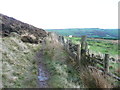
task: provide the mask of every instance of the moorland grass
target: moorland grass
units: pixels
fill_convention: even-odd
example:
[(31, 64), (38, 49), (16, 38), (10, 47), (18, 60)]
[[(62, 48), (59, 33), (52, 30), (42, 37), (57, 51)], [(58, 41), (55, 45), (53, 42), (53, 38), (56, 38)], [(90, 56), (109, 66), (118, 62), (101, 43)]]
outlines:
[(5, 37), (1, 39), (3, 40), (2, 44), (2, 49), (1, 47), (0, 51), (2, 51), (2, 78), (3, 88), (33, 88), (37, 87), (37, 64), (34, 57), (36, 52), (40, 47), (40, 45), (35, 45), (27, 43), (23, 43), (20, 39), (21, 38), (13, 37)]

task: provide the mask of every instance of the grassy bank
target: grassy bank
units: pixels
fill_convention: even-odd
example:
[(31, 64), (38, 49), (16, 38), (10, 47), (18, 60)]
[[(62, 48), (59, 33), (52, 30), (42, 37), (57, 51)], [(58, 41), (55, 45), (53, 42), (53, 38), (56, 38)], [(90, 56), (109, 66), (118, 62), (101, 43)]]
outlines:
[(44, 48), (44, 52), (45, 58), (44, 62), (46, 65), (50, 73), (50, 78), (48, 84), (53, 88), (78, 88), (83, 87), (81, 83), (80, 76), (79, 78), (79, 73), (77, 71), (76, 69), (75, 71), (74, 62), (71, 62), (71, 59), (69, 57), (69, 55), (68, 55), (60, 44), (61, 43), (54, 43), (50, 41), (47, 41), (47, 43), (45, 47)]
[(23, 43), (20, 39), (19, 37), (14, 37), (10, 36), (12, 37), (6, 37), (2, 38), (2, 47), (0, 47), (0, 52), (2, 52), (2, 67), (3, 65), (2, 72), (2, 79), (3, 87), (6, 88), (32, 88), (37, 87), (37, 66), (34, 56), (35, 56), (35, 52), (40, 48), (40, 45), (36, 44), (35, 46), (35, 44)]

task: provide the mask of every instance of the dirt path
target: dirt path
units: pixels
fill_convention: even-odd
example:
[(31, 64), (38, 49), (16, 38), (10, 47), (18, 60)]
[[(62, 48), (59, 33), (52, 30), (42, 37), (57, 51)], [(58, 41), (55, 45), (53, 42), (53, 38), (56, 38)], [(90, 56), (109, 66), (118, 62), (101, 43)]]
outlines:
[(38, 80), (39, 88), (49, 88), (50, 86), (48, 84), (49, 77), (50, 75), (43, 61), (44, 59), (43, 49), (42, 49), (36, 53), (36, 58), (38, 62)]

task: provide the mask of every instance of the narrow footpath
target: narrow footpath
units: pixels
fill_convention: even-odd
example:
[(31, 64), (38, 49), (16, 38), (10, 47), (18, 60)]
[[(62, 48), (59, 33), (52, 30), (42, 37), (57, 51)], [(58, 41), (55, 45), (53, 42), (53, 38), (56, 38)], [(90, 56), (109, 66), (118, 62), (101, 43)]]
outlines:
[(38, 80), (39, 88), (49, 88), (50, 86), (48, 84), (49, 76), (50, 76), (49, 72), (46, 67), (44, 63), (44, 56), (43, 51), (44, 49), (43, 48), (36, 53), (36, 58), (38, 62)]

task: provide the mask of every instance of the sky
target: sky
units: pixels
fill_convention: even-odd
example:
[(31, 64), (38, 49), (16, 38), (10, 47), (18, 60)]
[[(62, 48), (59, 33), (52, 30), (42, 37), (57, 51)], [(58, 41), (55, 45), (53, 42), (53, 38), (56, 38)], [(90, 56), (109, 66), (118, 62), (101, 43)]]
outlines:
[(118, 28), (118, 3), (120, 0), (0, 0), (0, 13), (1, 13), (8, 16), (13, 17), (19, 20), (24, 22), (35, 26), (39, 28), (48, 29), (54, 29), (73, 28), (113, 28)]

